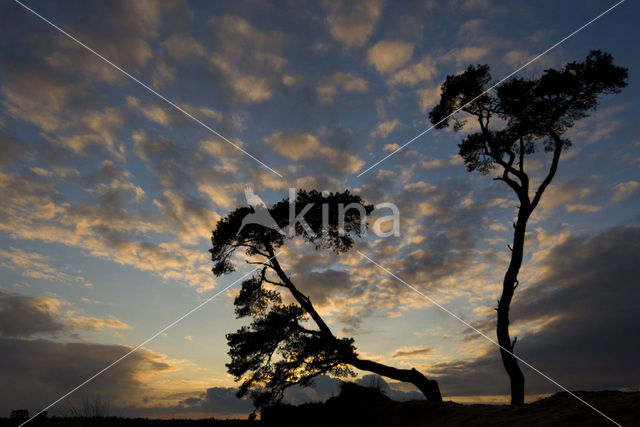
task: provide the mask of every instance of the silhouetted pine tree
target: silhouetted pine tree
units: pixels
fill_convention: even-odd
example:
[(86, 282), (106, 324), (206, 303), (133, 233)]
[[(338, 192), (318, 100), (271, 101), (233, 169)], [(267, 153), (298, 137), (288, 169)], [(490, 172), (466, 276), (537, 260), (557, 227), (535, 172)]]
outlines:
[[(468, 171), (478, 171), (485, 174), (497, 168), (500, 173), (494, 179), (503, 181), (514, 191), (520, 203), (514, 228), (513, 246), (509, 246), (511, 258), (503, 283), (502, 293), (497, 306), (497, 336), (503, 364), (511, 382), (511, 404), (524, 404), (524, 377), (513, 352), (517, 337), (512, 340), (509, 335), (509, 308), (515, 290), (518, 285), (518, 275), (522, 262), (527, 221), (539, 203), (544, 192), (555, 176), (562, 153), (571, 146), (571, 141), (564, 136), (577, 120), (587, 117), (597, 106), (601, 95), (617, 93), (627, 85), (627, 69), (614, 65), (612, 55), (595, 50), (590, 52), (584, 62), (570, 62), (561, 70), (547, 69), (538, 77), (529, 79), (513, 78), (500, 85), (495, 91), (489, 89), (493, 84), (488, 65), (469, 66), (462, 74), (448, 76), (443, 84), (440, 101), (429, 114), (430, 121), (438, 128), (446, 128), (453, 119), (453, 127), (457, 132), (462, 129), (466, 120), (459, 120), (452, 116), (459, 109), (478, 122), (480, 130), (467, 135), (459, 145), (459, 154), (463, 158)], [(532, 194), (530, 178), (525, 167), (526, 157), (541, 147), (551, 155), (547, 173)]]
[[(257, 408), (278, 402), (282, 397), (285, 389), (296, 384), (309, 385), (313, 378), (323, 374), (345, 377), (354, 376), (352, 368), (368, 371), (400, 381), (413, 383), (420, 389), (428, 400), (441, 402), (441, 395), (436, 381), (428, 379), (415, 369), (400, 369), (362, 358), (357, 354), (353, 338), (337, 338), (316, 310), (310, 298), (299, 291), (281, 265), (276, 254), (288, 237), (276, 229), (254, 224), (243, 224), (243, 217), (256, 212), (250, 207), (240, 207), (218, 222), (212, 238), (213, 273), (219, 276), (234, 270), (230, 257), (237, 250), (242, 250), (253, 259), (252, 264), (264, 265), (258, 274), (242, 283), (242, 288), (234, 303), (237, 317), (253, 317), (251, 324), (227, 335), (231, 362), (227, 364), (228, 372), (242, 383), (237, 394), (241, 397), (250, 394)], [(309, 192), (300, 190), (293, 201), (285, 199), (267, 210), (281, 229), (288, 229), (291, 208), (297, 216), (303, 213), (307, 227), (298, 222), (292, 235), (300, 236), (319, 249), (330, 249), (339, 254), (349, 250), (366, 225), (365, 216), (372, 212), (373, 206), (364, 203), (360, 197), (349, 192), (323, 194), (314, 190)], [(347, 210), (343, 222), (339, 218), (340, 206), (359, 206), (363, 214), (355, 208)], [(282, 303), (281, 291), (289, 293), (296, 302), (291, 304)]]

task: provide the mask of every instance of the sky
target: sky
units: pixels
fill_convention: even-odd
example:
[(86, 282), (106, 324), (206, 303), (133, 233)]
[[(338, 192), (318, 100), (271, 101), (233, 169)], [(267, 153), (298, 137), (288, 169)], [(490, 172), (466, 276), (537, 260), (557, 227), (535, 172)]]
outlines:
[[(122, 73), (14, 1), (0, 4), (0, 380), (0, 416), (16, 408), (40, 410), (248, 272), (242, 264), (236, 273), (217, 278), (210, 271), (209, 239), (217, 221), (245, 202), (244, 191), (248, 187), (270, 204), (288, 196), (288, 188), (355, 192), (371, 203), (394, 203), (400, 211), (400, 236), (381, 238), (369, 235), (340, 257), (294, 239), (288, 242), (280, 259), (294, 280), (340, 336), (352, 336), (361, 355), (398, 367), (415, 367), (438, 381), (446, 400), (504, 402), (510, 389), (495, 346), (362, 257), (359, 250), (491, 338), (517, 203), (506, 184), (466, 171), (456, 147), (468, 130), (431, 130), (373, 168), (368, 168), (431, 126), (426, 115), (437, 102), (445, 76), (461, 72), (470, 64), (489, 64), (496, 83), (616, 3), (611, 1), (337, 1), (303, 2), (76, 1), (58, 2), (29, 0), (25, 4), (130, 75)], [(529, 222), (525, 261), (512, 307), (512, 336), (518, 335), (517, 355), (571, 390), (637, 389), (640, 384), (639, 350), (640, 252), (640, 132), (636, 70), (640, 68), (638, 3), (626, 1), (517, 73), (523, 77), (537, 76), (545, 69), (584, 59), (592, 48), (610, 52), (617, 65), (629, 68), (629, 87), (604, 99), (598, 109), (567, 133), (574, 145), (563, 156), (558, 174)], [(234, 398), (234, 379), (226, 373), (226, 336), (244, 323), (233, 316), (233, 299), (238, 287), (232, 287), (55, 406), (49, 413), (59, 413), (86, 396), (111, 402), (113, 414), (170, 417), (230, 416), (251, 412), (251, 403)], [(338, 380), (321, 378), (315, 389), (294, 389), (287, 396), (293, 402), (326, 397), (337, 391)], [(524, 367), (529, 397), (560, 391), (555, 385)], [(528, 160), (530, 175), (538, 180), (548, 168), (549, 155), (540, 151)], [(388, 382), (396, 398), (415, 398), (419, 395), (405, 384)]]

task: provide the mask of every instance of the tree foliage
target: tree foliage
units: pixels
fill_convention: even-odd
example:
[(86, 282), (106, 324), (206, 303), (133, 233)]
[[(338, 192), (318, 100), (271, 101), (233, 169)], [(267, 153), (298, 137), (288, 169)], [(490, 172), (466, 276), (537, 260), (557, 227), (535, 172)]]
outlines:
[[(466, 136), (459, 145), (460, 153), (469, 171), (477, 170), (485, 174), (496, 167), (500, 167), (521, 179), (521, 172), (513, 168), (514, 162), (523, 163), (522, 157), (535, 152), (540, 141), (547, 151), (553, 151), (558, 144), (567, 149), (571, 144), (569, 140), (559, 138), (579, 120), (586, 117), (596, 108), (601, 95), (617, 93), (626, 85), (627, 69), (614, 65), (612, 55), (593, 49), (584, 62), (569, 62), (562, 70), (546, 69), (541, 76), (529, 79), (521, 78), (512, 78), (498, 87), (495, 94), (490, 90), (492, 79), (488, 65), (471, 65), (461, 74), (448, 76), (442, 86), (441, 100), (429, 114), (430, 120), (439, 128), (445, 128), (453, 121), (454, 130), (461, 130), (468, 119), (456, 119), (454, 112), (460, 110), (479, 122), (480, 130)], [(501, 119), (503, 126), (498, 129), (490, 129), (492, 119)]]
[(355, 352), (352, 339), (328, 339), (321, 334), (304, 326), (308, 320), (304, 310), (297, 304), (283, 304), (279, 292), (265, 289), (266, 284), (265, 279), (266, 267), (259, 275), (243, 282), (241, 291), (234, 301), (237, 317), (253, 317), (251, 324), (227, 335), (231, 362), (227, 364), (228, 371), (237, 380), (243, 380), (237, 395), (244, 396), (250, 392), (257, 408), (280, 400), (286, 388), (295, 384), (309, 385), (314, 377), (327, 373), (341, 378), (353, 375), (352, 371), (344, 364), (345, 356)]
[[(361, 236), (362, 224), (363, 219), (357, 210), (351, 209), (345, 212), (344, 225), (339, 217), (340, 211), (339, 206), (360, 205), (369, 215), (373, 210), (373, 206), (363, 202), (360, 196), (351, 194), (349, 191), (324, 194), (316, 190), (307, 191), (299, 190), (292, 204), (285, 198), (267, 210), (281, 229), (295, 227), (294, 234), (314, 244), (316, 248), (330, 249), (337, 253), (343, 253), (350, 249), (354, 242), (353, 238)], [(276, 230), (264, 227), (257, 224), (250, 224), (240, 230), (243, 218), (255, 211), (252, 206), (239, 207), (218, 222), (212, 236), (212, 258), (214, 262), (213, 271), (217, 276), (234, 271), (235, 268), (228, 258), (237, 248), (244, 248), (248, 256), (259, 255), (266, 255), (268, 247), (276, 250), (284, 244), (285, 236)], [(307, 209), (304, 218), (310, 228), (306, 228), (300, 223), (290, 224), (290, 209), (294, 210), (295, 217)], [(327, 210), (326, 219), (323, 224), (323, 204)]]

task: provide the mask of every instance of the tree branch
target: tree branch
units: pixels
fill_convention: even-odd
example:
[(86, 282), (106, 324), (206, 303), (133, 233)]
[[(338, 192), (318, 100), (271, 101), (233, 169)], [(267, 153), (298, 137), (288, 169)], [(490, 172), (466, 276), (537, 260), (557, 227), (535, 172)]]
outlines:
[(310, 380), (320, 375), (322, 375), (334, 368), (334, 367), (339, 365), (339, 363), (331, 363), (326, 366), (326, 367), (319, 369), (318, 370), (318, 371), (308, 375), (301, 377), (299, 380), (291, 382), (287, 384), (286, 388), (305, 382)]
[(519, 170), (521, 174), (524, 174), (524, 155), (525, 147), (523, 139), (523, 137), (519, 137)]
[(512, 149), (510, 148), (509, 148), (504, 151), (508, 154), (509, 158), (509, 160), (507, 163), (510, 169), (514, 171), (513, 173), (517, 173), (517, 171), (514, 167), (513, 169), (513, 164), (515, 160), (515, 155)]
[(556, 132), (550, 129), (550, 134), (555, 143), (552, 161), (547, 175), (538, 188), (532, 201), (530, 207), (531, 210), (535, 209), (539, 202), (543, 193), (550, 183), (554, 177), (558, 167), (560, 156), (562, 151), (563, 143), (562, 139), (558, 136)]
[(322, 332), (305, 328), (299, 325), (298, 324), (299, 329), (303, 332), (317, 336), (323, 336)]
[(288, 287), (284, 284), (280, 282), (276, 282), (269, 280), (265, 278), (264, 277), (263, 281), (276, 286), (279, 286), (287, 288)]
[[(512, 173), (516, 176), (520, 178), (517, 170), (512, 167), (514, 156), (512, 152), (510, 154), (510, 159), (508, 163), (498, 156), (491, 152), (485, 141), (483, 149), (484, 154), (494, 159), (495, 162), (502, 166), (504, 171), (502, 176), (494, 178), (494, 180), (501, 180), (508, 184), (516, 193), (520, 199), (521, 193), (521, 185), (517, 182), (509, 177), (509, 173)], [(481, 130), (487, 140), (489, 139), (489, 134), (488, 130), (484, 125), (480, 119), (479, 119)]]
[(516, 193), (516, 194), (520, 195), (521, 189), (520, 185), (515, 181), (508, 177), (508, 172), (505, 168), (503, 175), (501, 176), (495, 177), (494, 180), (498, 180), (503, 181), (509, 185)]
[(321, 317), (316, 310), (308, 297), (301, 293), (295, 286), (282, 269), (273, 251), (272, 245), (267, 245), (267, 251), (269, 252), (271, 261), (274, 270), (286, 288), (288, 288), (292, 295), (300, 305), (310, 316), (314, 321), (322, 333), (328, 338), (335, 340), (336, 338), (328, 326)]
[(244, 261), (248, 264), (257, 265), (262, 265), (270, 267), (273, 267), (269, 264), (264, 263), (266, 262), (252, 261), (246, 260)]
[(259, 250), (258, 249), (256, 246), (246, 243), (248, 242), (243, 242), (243, 243), (236, 246), (236, 247), (243, 246), (252, 250), (257, 254), (258, 254), (267, 258), (269, 258), (269, 255)]

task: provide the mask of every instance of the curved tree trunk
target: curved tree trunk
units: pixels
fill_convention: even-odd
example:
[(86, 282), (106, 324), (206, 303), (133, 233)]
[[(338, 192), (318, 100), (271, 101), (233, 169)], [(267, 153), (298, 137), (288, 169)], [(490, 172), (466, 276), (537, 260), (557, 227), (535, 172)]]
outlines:
[[(522, 180), (520, 186), (507, 179), (509, 170), (505, 168), (505, 173), (502, 179), (514, 189), (520, 201), (517, 220), (514, 226), (514, 238), (510, 263), (504, 278), (502, 294), (498, 302), (497, 315), (497, 335), (502, 361), (511, 383), (511, 405), (520, 405), (524, 403), (524, 387), (525, 383), (524, 376), (513, 353), (517, 337), (512, 341), (509, 334), (509, 311), (515, 288), (518, 286), (518, 275), (522, 264), (527, 221), (539, 203), (544, 192), (556, 174), (564, 142), (553, 130), (549, 130), (549, 134), (555, 143), (552, 161), (547, 175), (539, 186), (532, 200), (529, 197), (529, 179), (523, 168), (523, 157), (520, 158), (520, 171), (512, 172)], [(521, 145), (521, 152), (525, 148)]]
[[(437, 381), (428, 379), (421, 373), (415, 369), (400, 369), (369, 360), (360, 359), (355, 353), (349, 355), (345, 355), (344, 363), (361, 370), (370, 372), (403, 382), (408, 382), (414, 384), (424, 395), (427, 401), (442, 402), (442, 398)], [(291, 293), (298, 303), (309, 315), (314, 321), (318, 327), (321, 334), (329, 340), (336, 340), (335, 336), (316, 310), (308, 297), (301, 293), (285, 273), (274, 254), (273, 249), (269, 246), (268, 250), (272, 266), (274, 270), (284, 285)]]
[(373, 361), (360, 359), (356, 356), (354, 359), (347, 362), (354, 367), (361, 370), (370, 372), (399, 381), (412, 383), (423, 393), (427, 401), (438, 402), (442, 402), (442, 398), (437, 381), (430, 380), (414, 368), (410, 369), (400, 369), (381, 364)]
[(510, 263), (504, 278), (502, 294), (498, 303), (497, 316), (497, 335), (502, 361), (510, 380), (511, 390), (511, 405), (519, 405), (524, 403), (524, 387), (525, 381), (524, 376), (513, 353), (516, 340), (511, 340), (509, 333), (509, 310), (514, 291), (518, 283), (518, 275), (523, 259), (526, 224), (531, 213), (529, 205), (521, 205), (518, 214), (518, 218), (515, 225), (514, 238)]

